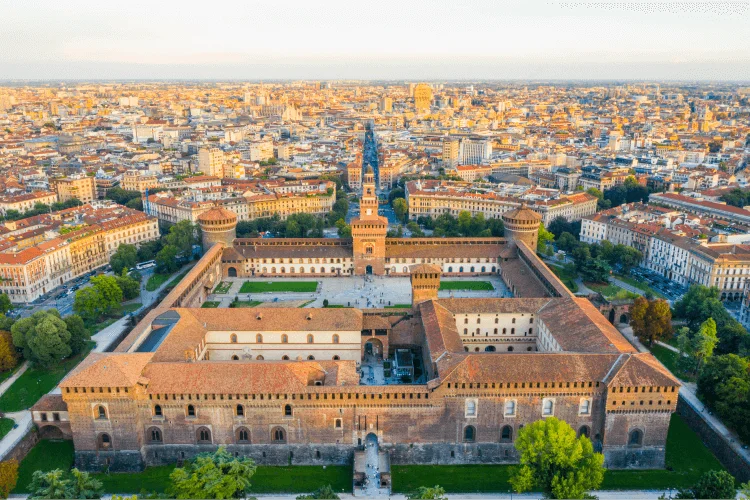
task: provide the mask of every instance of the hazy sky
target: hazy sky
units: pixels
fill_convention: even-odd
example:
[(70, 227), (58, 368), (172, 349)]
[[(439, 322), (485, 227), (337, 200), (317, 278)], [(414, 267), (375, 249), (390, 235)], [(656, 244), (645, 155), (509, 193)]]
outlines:
[(304, 0), (181, 1), (163, 0), (0, 0), (0, 79), (118, 79), (145, 78), (264, 79), (294, 78), (433, 79), (674, 79), (750, 80), (750, 1), (573, 2), (553, 1), (411, 0)]

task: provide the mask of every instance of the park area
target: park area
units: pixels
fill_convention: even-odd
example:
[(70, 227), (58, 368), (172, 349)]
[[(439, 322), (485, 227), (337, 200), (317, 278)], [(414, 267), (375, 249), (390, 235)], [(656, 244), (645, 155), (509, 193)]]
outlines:
[[(331, 485), (336, 492), (351, 492), (352, 470), (350, 466), (295, 466), (287, 467), (259, 466), (251, 480), (250, 493), (308, 493), (326, 485)], [(55, 441), (41, 440), (20, 463), (17, 485), (13, 493), (18, 494), (29, 493), (28, 489), (34, 470), (47, 471), (56, 469), (69, 470), (74, 464), (74, 450), (72, 441)], [(93, 476), (102, 482), (106, 493), (138, 493), (142, 490), (163, 495), (170, 484), (169, 475), (174, 469), (174, 465), (147, 468), (139, 473), (98, 473)]]
[(240, 288), (240, 293), (262, 293), (285, 292), (311, 293), (317, 291), (318, 283), (315, 281), (272, 281), (268, 282), (264, 281), (245, 281)]
[(478, 280), (445, 280), (440, 282), (440, 291), (461, 290), (466, 290), (489, 291), (494, 290), (494, 287), (490, 281)]

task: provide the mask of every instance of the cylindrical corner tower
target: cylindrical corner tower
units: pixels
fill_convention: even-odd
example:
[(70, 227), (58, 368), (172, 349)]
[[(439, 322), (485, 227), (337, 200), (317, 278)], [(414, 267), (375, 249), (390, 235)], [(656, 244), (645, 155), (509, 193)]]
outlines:
[(534, 251), (536, 251), (538, 238), (539, 226), (542, 219), (541, 215), (528, 208), (524, 202), (520, 208), (506, 212), (502, 215), (505, 231), (505, 236), (511, 244), (519, 241), (523, 241)]
[(202, 231), (202, 239), (203, 251), (207, 250), (216, 243), (221, 243), (226, 247), (230, 247), (236, 237), (236, 229), (238, 218), (234, 212), (220, 207), (215, 207), (198, 216), (198, 222)]

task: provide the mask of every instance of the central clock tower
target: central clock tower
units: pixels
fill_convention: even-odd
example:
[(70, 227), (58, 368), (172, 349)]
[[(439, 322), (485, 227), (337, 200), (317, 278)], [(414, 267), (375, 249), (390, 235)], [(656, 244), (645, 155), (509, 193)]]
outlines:
[(385, 275), (385, 241), (388, 228), (388, 222), (386, 218), (378, 215), (378, 199), (376, 194), (374, 174), (372, 167), (368, 166), (362, 185), (362, 194), (360, 202), (360, 215), (352, 220), (351, 225), (353, 244), (354, 274), (359, 275), (371, 274), (380, 275)]

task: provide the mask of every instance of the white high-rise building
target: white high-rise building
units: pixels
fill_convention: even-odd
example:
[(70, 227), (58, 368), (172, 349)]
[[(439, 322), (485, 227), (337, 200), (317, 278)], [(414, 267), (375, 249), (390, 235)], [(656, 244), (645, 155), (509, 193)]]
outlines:
[(491, 159), (492, 153), (492, 142), (488, 139), (470, 139), (466, 138), (461, 141), (460, 150), (460, 164), (464, 165), (481, 164)]

